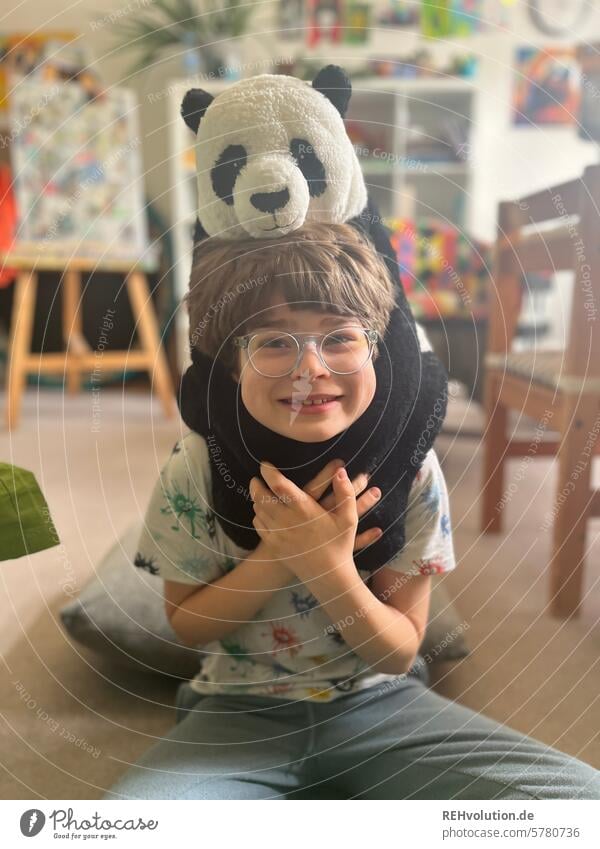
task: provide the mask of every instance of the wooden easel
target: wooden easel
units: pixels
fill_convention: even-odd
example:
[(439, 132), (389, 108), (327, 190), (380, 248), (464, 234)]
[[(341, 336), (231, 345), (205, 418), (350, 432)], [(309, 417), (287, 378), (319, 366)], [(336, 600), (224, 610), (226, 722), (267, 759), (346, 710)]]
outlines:
[[(164, 351), (161, 345), (158, 325), (151, 300), (146, 274), (149, 268), (145, 263), (84, 257), (59, 257), (40, 254), (22, 253), (15, 250), (5, 254), (0, 253), (0, 265), (18, 269), (11, 323), (7, 380), (6, 422), (9, 429), (16, 427), (19, 417), (22, 395), (28, 373), (65, 375), (68, 394), (79, 392), (83, 373), (100, 369), (107, 370), (146, 369), (152, 385), (160, 400), (165, 414), (169, 419), (175, 414), (176, 408), (173, 388)], [(120, 351), (103, 351), (101, 357), (89, 345), (83, 336), (81, 304), (81, 273), (98, 271), (123, 273), (136, 327), (139, 334), (140, 348)], [(31, 352), (31, 345), (38, 271), (61, 271), (63, 334), (66, 350), (62, 353), (35, 354)]]

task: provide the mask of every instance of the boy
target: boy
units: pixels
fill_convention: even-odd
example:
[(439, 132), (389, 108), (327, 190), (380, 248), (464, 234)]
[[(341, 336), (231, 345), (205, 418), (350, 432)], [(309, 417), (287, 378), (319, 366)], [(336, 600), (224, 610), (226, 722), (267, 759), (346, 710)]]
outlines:
[[(297, 798), (301, 792), (318, 795), (335, 784), (335, 792), (379, 798), (446, 798), (471, 792), (462, 798), (532, 798), (532, 790), (517, 787), (518, 760), (512, 774), (502, 763), (493, 782), (483, 778), (484, 767), (494, 767), (497, 750), (490, 743), (487, 761), (479, 749), (472, 770), (453, 770), (457, 750), (437, 751), (447, 736), (470, 720), (473, 729), (459, 738), (467, 750), (494, 733), (496, 746), (539, 745), (430, 692), (419, 677), (423, 670), (417, 654), (427, 623), (431, 574), (455, 568), (446, 485), (434, 451), (429, 451), (412, 486), (405, 518), (405, 547), (389, 562), (372, 572), (357, 570), (353, 554), (377, 540), (382, 528), (357, 534), (358, 519), (386, 494), (368, 486), (366, 475), (350, 480), (340, 461), (331, 461), (302, 489), (273, 465), (263, 461), (260, 477), (237, 481), (219, 461), (219, 447), (192, 431), (178, 443), (152, 495), (136, 563), (163, 576), (167, 617), (182, 642), (202, 649), (204, 657), (199, 675), (180, 690), (179, 705), (191, 709), (166, 740), (154, 747), (113, 791), (118, 796), (177, 798)], [(192, 345), (225, 364), (236, 381), (246, 413), (270, 432), (318, 448), (347, 430), (369, 409), (376, 392), (375, 360), (395, 300), (384, 264), (351, 226), (310, 224), (280, 242), (202, 245), (188, 298)], [(243, 550), (224, 533), (213, 506), (214, 474), (224, 475), (219, 485), (248, 492), (254, 507), (253, 525), (261, 540), (254, 550)], [(432, 741), (430, 765), (415, 763), (428, 752)]]

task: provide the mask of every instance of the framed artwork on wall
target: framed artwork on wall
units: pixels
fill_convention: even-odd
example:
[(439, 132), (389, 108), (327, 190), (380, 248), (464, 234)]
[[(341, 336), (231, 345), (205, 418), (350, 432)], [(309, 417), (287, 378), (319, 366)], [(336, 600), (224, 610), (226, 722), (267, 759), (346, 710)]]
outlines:
[(115, 88), (90, 102), (85, 88), (71, 83), (24, 82), (16, 87), (10, 98), (11, 157), (18, 213), (17, 239), (21, 243), (31, 243), (32, 250), (44, 244), (50, 251), (123, 258), (138, 257), (147, 249), (148, 243), (142, 179), (141, 140), (137, 122), (137, 100), (132, 90)]
[(59, 81), (74, 81), (87, 89), (90, 97), (95, 96), (102, 89), (97, 75), (93, 70), (93, 55), (89, 45), (85, 39), (79, 39), (77, 32), (41, 31), (36, 33), (13, 33), (0, 35), (0, 113), (8, 109), (9, 91), (20, 85), (23, 80), (49, 83)]
[(555, 47), (542, 49), (527, 46), (518, 48), (515, 59), (515, 73), (512, 103), (513, 109), (513, 122), (515, 126), (574, 125), (577, 119), (579, 104), (579, 92), (577, 86), (578, 72), (574, 50), (570, 48)]
[(355, 2), (355, 0), (347, 0), (344, 9), (344, 35), (343, 42), (349, 44), (364, 44), (368, 42), (371, 30), (370, 27), (371, 7), (368, 3), (362, 2)]
[(342, 21), (343, 15), (342, 0), (308, 0), (306, 42), (309, 47), (313, 47), (323, 41), (328, 41), (332, 43), (340, 43), (342, 35)]

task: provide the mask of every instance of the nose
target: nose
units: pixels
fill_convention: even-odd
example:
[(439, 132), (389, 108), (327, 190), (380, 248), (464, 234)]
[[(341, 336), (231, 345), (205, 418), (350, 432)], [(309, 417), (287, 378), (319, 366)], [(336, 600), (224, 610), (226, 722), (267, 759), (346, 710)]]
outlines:
[(319, 357), (317, 351), (317, 344), (313, 341), (306, 341), (300, 354), (295, 367), (291, 375), (292, 379), (299, 379), (306, 378), (307, 374), (313, 377), (320, 375), (330, 375), (329, 370), (324, 366)]
[(256, 193), (251, 195), (250, 200), (253, 206), (257, 209), (262, 212), (272, 213), (286, 206), (290, 198), (289, 190), (286, 188), (276, 192)]

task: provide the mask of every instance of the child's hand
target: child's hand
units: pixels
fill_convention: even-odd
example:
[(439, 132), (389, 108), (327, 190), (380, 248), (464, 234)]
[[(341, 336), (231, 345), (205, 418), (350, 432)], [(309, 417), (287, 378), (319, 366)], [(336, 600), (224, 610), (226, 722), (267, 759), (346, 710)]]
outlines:
[[(303, 490), (317, 500), (325, 510), (329, 510), (335, 507), (335, 495), (331, 493), (322, 498), (324, 492), (329, 486), (336, 471), (344, 465), (342, 460), (333, 460), (325, 466), (317, 476), (304, 486)], [(351, 481), (355, 492), (358, 497), (356, 501), (358, 516), (360, 518), (380, 499), (381, 491), (376, 487), (372, 487), (365, 491), (369, 478), (368, 474), (361, 473)], [(378, 539), (382, 534), (381, 528), (375, 527), (356, 535), (353, 551), (358, 551)]]
[(354, 488), (344, 469), (337, 471), (333, 478), (335, 505), (333, 509), (326, 510), (310, 495), (298, 487), (271, 464), (261, 463), (261, 473), (267, 483), (268, 487), (258, 478), (251, 478), (250, 488), (255, 510), (253, 525), (274, 559), (281, 560), (303, 581), (326, 573), (337, 568), (345, 568), (354, 563), (353, 554), (358, 518), (356, 495)]

